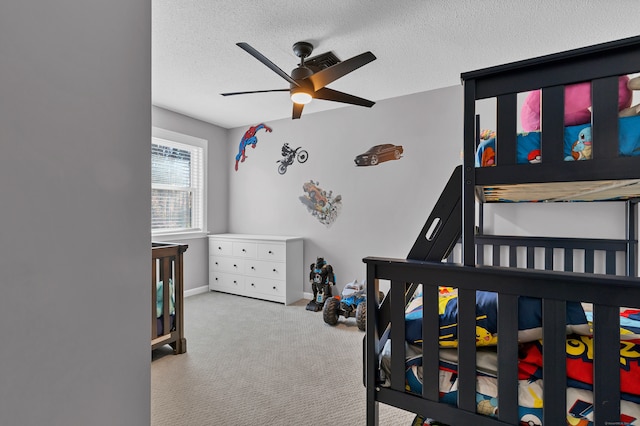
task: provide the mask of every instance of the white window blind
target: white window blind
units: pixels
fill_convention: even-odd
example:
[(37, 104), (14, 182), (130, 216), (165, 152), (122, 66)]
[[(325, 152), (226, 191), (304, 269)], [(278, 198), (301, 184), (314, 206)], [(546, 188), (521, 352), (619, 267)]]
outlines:
[[(189, 137), (168, 132), (153, 131), (155, 136), (162, 133), (162, 137), (152, 136), (151, 153), (152, 174), (151, 225), (153, 234), (193, 232), (205, 232), (205, 222), (205, 156), (206, 140), (204, 146), (197, 146), (191, 143), (184, 143)], [(174, 139), (183, 139), (179, 141)]]

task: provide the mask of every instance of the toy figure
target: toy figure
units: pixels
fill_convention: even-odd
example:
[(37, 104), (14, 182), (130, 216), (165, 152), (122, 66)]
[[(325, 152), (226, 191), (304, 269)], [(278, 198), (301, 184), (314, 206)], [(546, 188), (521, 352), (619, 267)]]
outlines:
[(565, 157), (565, 161), (573, 161), (588, 160), (592, 158), (592, 146), (591, 127), (586, 127), (580, 131), (578, 136), (578, 140), (574, 142), (572, 146), (571, 155)]
[(335, 285), (335, 277), (332, 266), (327, 264), (323, 257), (318, 257), (315, 263), (310, 264), (310, 273), (309, 278), (312, 286), (313, 294), (313, 299), (307, 305), (305, 309), (316, 312), (322, 310), (325, 302), (328, 298), (332, 297), (332, 286)]

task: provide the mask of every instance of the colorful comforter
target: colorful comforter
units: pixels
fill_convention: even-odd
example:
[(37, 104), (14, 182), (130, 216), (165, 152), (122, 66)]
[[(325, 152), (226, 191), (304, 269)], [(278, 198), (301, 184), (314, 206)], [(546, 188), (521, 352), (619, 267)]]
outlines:
[[(577, 303), (567, 303), (567, 420), (568, 425), (591, 426), (593, 419), (593, 339), (591, 335), (593, 317), (591, 311), (584, 312), (582, 304)], [(521, 420), (529, 425), (541, 425), (543, 388), (542, 371), (542, 353), (541, 300), (521, 297), (519, 301), (519, 338), (520, 342), (518, 368), (519, 382), (519, 410)], [(497, 357), (495, 345), (497, 341), (497, 297), (495, 293), (476, 291), (477, 345), (477, 380), (476, 384), (477, 412), (491, 416), (496, 415), (498, 409), (497, 390)], [(620, 315), (620, 331), (621, 423), (627, 425), (640, 425), (640, 310), (623, 310)], [(455, 405), (457, 401), (457, 349), (451, 349), (457, 347), (457, 291), (449, 287), (441, 287), (439, 299), (440, 335), (440, 370), (439, 377), (440, 401)], [(406, 309), (406, 354), (405, 387), (408, 392), (422, 393), (422, 298), (419, 291)], [(387, 341), (381, 356), (381, 376), (384, 386), (390, 386), (390, 341)]]

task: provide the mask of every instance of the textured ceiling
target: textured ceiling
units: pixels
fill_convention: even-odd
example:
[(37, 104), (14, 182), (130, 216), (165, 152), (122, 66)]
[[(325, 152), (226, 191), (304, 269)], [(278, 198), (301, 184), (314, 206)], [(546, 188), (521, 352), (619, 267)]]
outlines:
[[(327, 86), (334, 89), (375, 101), (459, 84), (460, 73), (486, 67), (640, 34), (640, 1), (636, 0), (482, 0), (296, 0), (152, 0), (152, 104), (227, 128), (233, 128), (291, 116), (291, 102), (287, 93), (280, 92), (223, 97), (219, 93), (288, 88), (289, 83), (237, 46), (237, 42), (247, 42), (289, 74), (299, 61), (291, 50), (296, 41), (307, 41), (315, 46), (312, 56), (331, 51), (342, 61), (368, 50), (378, 59)], [(334, 102), (315, 100), (305, 107), (301, 120), (310, 113), (340, 107), (361, 108)]]

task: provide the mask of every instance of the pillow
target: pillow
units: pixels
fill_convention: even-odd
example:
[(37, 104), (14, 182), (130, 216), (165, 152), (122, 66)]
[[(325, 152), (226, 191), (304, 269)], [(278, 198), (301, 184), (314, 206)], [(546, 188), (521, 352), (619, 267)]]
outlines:
[[(494, 346), (497, 342), (497, 294), (492, 292), (476, 291), (476, 346)], [(457, 315), (458, 311), (457, 290), (450, 287), (440, 287), (439, 301), (440, 347), (457, 347)], [(409, 343), (422, 345), (422, 293), (417, 291), (415, 296), (406, 309), (405, 322), (405, 337)]]
[[(521, 342), (527, 342), (542, 339), (542, 304), (540, 299), (525, 297), (519, 297), (518, 340)], [(566, 334), (590, 335), (591, 331), (584, 311), (580, 302), (566, 302)]]
[[(497, 319), (498, 297), (496, 292), (476, 291), (476, 346), (495, 346), (497, 342)], [(440, 287), (439, 302), (439, 320), (440, 326), (439, 341), (440, 347), (457, 347), (457, 316), (458, 312), (457, 291), (450, 287)], [(519, 297), (518, 302), (518, 338), (519, 342), (527, 342), (542, 339), (542, 306), (541, 299)], [(405, 311), (405, 338), (410, 344), (422, 345), (422, 299), (421, 292), (417, 292)], [(566, 333), (590, 335), (590, 328), (582, 306), (579, 302), (566, 302), (566, 314), (567, 320)]]
[[(564, 125), (569, 126), (590, 123), (591, 119), (591, 82), (583, 82), (565, 86), (565, 100)], [(541, 98), (542, 94), (540, 89), (529, 92), (521, 109), (521, 122), (523, 131), (528, 132), (541, 130), (540, 122)], [(632, 92), (628, 87), (629, 78), (627, 75), (619, 77), (618, 94), (618, 110), (622, 110), (631, 106)]]
[[(156, 310), (157, 318), (161, 317), (163, 313), (163, 281), (158, 281), (156, 284)], [(174, 284), (171, 278), (170, 277), (169, 281), (170, 307), (169, 305), (170, 315), (175, 315), (175, 291)]]

